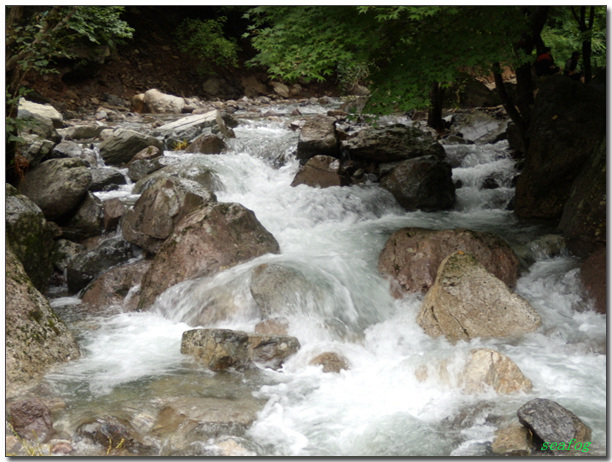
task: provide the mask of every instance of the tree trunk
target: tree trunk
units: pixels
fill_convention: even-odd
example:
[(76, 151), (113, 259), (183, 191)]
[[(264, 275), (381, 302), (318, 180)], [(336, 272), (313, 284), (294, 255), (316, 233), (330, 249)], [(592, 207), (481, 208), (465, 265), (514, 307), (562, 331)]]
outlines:
[(431, 105), (428, 111), (428, 116), (427, 125), (435, 130), (440, 131), (444, 129), (444, 122), (442, 118), (442, 114), (444, 94), (445, 93), (444, 88), (442, 88), (439, 82), (435, 82), (432, 86), (430, 93), (430, 99)]

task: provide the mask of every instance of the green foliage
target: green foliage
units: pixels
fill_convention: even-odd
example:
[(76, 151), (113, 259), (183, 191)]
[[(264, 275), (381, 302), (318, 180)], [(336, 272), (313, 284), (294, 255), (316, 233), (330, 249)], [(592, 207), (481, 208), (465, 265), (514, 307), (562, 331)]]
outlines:
[(226, 21), (226, 17), (218, 17), (220, 18), (206, 20), (192, 19), (188, 18), (181, 23), (176, 33), (176, 39), (180, 50), (193, 56), (201, 62), (200, 71), (204, 73), (209, 72), (213, 72), (213, 65), (224, 67), (236, 67), (238, 63), (238, 55), (239, 47), (235, 40), (224, 36), (223, 27)]

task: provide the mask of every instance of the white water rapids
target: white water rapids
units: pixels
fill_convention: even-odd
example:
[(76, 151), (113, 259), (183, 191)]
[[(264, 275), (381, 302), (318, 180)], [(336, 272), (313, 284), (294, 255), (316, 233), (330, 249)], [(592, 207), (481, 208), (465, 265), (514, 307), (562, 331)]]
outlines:
[[(432, 213), (403, 211), (389, 193), (374, 185), (326, 188), (290, 187), (299, 163), (291, 156), (299, 136), (278, 121), (241, 121), (228, 153), (221, 155), (199, 155), (165, 152), (184, 161), (208, 166), (216, 172), (218, 201), (240, 203), (254, 211), (261, 224), (276, 237), (281, 249), (280, 255), (267, 255), (209, 278), (177, 284), (159, 298), (153, 311), (143, 313), (111, 312), (105, 316), (76, 320), (70, 326), (77, 330), (83, 357), (50, 373), (46, 382), (67, 401), (69, 413), (58, 425), (73, 428), (72, 422), (86, 415), (146, 413), (164, 379), (177, 387), (164, 392), (179, 395), (201, 382), (223, 394), (223, 385), (210, 385), (211, 375), (179, 352), (182, 332), (195, 326), (203, 308), (220, 296), (231, 300), (231, 316), (202, 327), (220, 327), (251, 331), (260, 319), (248, 287), (253, 267), (272, 262), (296, 270), (317, 289), (307, 296), (293, 298), (284, 315), (289, 321), (289, 335), (297, 336), (303, 348), (277, 372), (267, 370), (259, 380), (237, 377), (231, 386), (234, 393), (252, 393), (266, 403), (246, 435), (265, 456), (413, 456), (488, 455), (495, 430), (510, 418), (522, 404), (536, 397), (552, 399), (576, 413), (593, 431), (590, 455), (606, 453), (606, 316), (589, 311), (577, 278), (578, 261), (568, 255), (551, 258), (533, 251), (536, 262), (523, 272), (516, 289), (543, 317), (540, 329), (512, 343), (505, 340), (475, 340), (452, 345), (443, 338), (429, 338), (415, 322), (422, 297), (391, 298), (388, 282), (377, 272), (378, 257), (390, 233), (407, 226), (441, 229), (460, 227), (497, 233), (518, 249), (546, 231), (539, 226), (520, 223), (506, 207), (513, 194), (511, 181), (516, 172), (505, 141), (485, 146), (468, 145), (444, 146), (454, 167), (454, 180), (462, 183), (454, 211)], [(467, 396), (451, 385), (472, 348), (490, 347), (510, 357), (533, 383), (533, 392), (502, 396), (491, 391)], [(313, 357), (328, 350), (344, 355), (351, 368), (338, 374), (324, 374), (320, 367), (307, 365)], [(416, 368), (448, 360), (451, 386), (434, 376), (422, 383), (415, 378)], [(53, 305), (67, 313), (74, 299), (57, 299)], [(482, 180), (493, 175), (499, 188), (481, 189)]]

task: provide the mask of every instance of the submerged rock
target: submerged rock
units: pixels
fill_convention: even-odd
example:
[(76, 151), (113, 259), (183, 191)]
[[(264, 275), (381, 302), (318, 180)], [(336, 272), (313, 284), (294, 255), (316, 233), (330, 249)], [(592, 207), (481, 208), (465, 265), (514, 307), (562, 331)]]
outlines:
[(279, 369), (287, 358), (293, 355), (299, 350), (301, 346), (298, 340), (294, 336), (280, 335), (249, 334), (249, 343), (250, 359), (254, 362), (273, 369)]
[(324, 373), (338, 373), (343, 370), (347, 370), (350, 368), (348, 360), (342, 355), (338, 353), (334, 352), (325, 352), (318, 355), (309, 362), (310, 365), (321, 366)]
[(50, 410), (40, 398), (27, 398), (25, 399), (20, 399), (11, 403), (8, 407), (9, 420), (12, 427), (16, 434), (29, 441), (40, 443), (48, 441), (54, 433), (52, 416)]
[(242, 368), (246, 366), (250, 363), (249, 341), (249, 335), (245, 332), (226, 329), (196, 329), (185, 331), (182, 336), (181, 349), (181, 353), (193, 356), (199, 361), (205, 364), (207, 368), (214, 371), (223, 370), (231, 368)]
[(470, 393), (476, 393), (481, 392), (489, 387), (499, 394), (505, 394), (514, 393), (520, 391), (529, 391), (533, 388), (530, 380), (526, 378), (516, 364), (508, 357), (494, 350), (481, 348), (470, 351), (470, 357), (463, 373), (463, 389)]
[(537, 330), (541, 322), (541, 318), (531, 305), (521, 297), (510, 292), (506, 284), (487, 271), (472, 255), (459, 251), (448, 256), (441, 264), (435, 281), (423, 301), (417, 321), (427, 334), (433, 337), (443, 335), (452, 342), (480, 337), (487, 338), (510, 337)]

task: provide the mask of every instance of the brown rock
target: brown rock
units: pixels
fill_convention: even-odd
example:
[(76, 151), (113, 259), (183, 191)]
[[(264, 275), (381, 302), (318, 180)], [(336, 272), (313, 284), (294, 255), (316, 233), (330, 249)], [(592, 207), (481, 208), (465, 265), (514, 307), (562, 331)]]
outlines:
[(518, 276), (519, 262), (518, 258), (504, 240), (494, 234), (460, 229), (438, 231), (419, 228), (405, 228), (397, 231), (388, 239), (380, 256), (378, 268), (381, 273), (390, 276), (395, 285), (394, 296), (399, 297), (405, 293), (425, 293), (433, 284), (441, 262), (450, 254), (459, 250), (472, 254), (490, 272), (510, 287), (514, 287)]
[(121, 218), (127, 209), (127, 207), (120, 198), (113, 198), (115, 199), (110, 199), (102, 203), (102, 226), (105, 231), (112, 231), (116, 229), (118, 225)]
[(298, 185), (303, 184), (313, 187), (319, 187), (324, 188), (332, 186), (341, 186), (349, 184), (349, 180), (340, 173), (340, 161), (334, 157), (321, 155), (317, 155), (308, 160), (306, 164), (301, 167), (291, 184), (294, 187)]
[(307, 120), (302, 129), (298, 143), (297, 150), (297, 158), (304, 162), (310, 158), (319, 155), (326, 155), (335, 156), (338, 152), (338, 142), (335, 130), (335, 119), (330, 117), (322, 116), (316, 116)]
[(488, 386), (500, 394), (505, 394), (514, 393), (520, 391), (529, 391), (533, 388), (530, 380), (524, 376), (516, 364), (508, 357), (496, 351), (488, 349), (475, 349), (470, 352), (470, 357), (462, 375), (463, 377), (463, 389), (469, 393), (478, 393), (484, 391)]
[(519, 424), (517, 423), (505, 427), (498, 430), (492, 443), (492, 450), (497, 454), (512, 457), (517, 457), (528, 456), (530, 453), (530, 445), (528, 439), (527, 429)]
[(10, 422), (16, 434), (30, 441), (35, 441), (40, 443), (48, 441), (54, 433), (51, 413), (43, 401), (37, 398), (26, 398), (14, 402), (9, 405), (8, 412), (10, 416)]
[(580, 279), (586, 290), (588, 295), (593, 299), (595, 310), (600, 313), (606, 313), (607, 297), (607, 273), (606, 248), (604, 247), (593, 253), (582, 265), (580, 272)]
[(128, 166), (134, 162), (140, 160), (148, 160), (157, 158), (162, 156), (163, 152), (156, 146), (148, 146), (143, 149), (134, 155), (131, 160), (127, 163)]
[(250, 360), (249, 341), (249, 335), (245, 332), (226, 329), (196, 329), (185, 331), (182, 336), (181, 353), (190, 355), (194, 357), (199, 361), (204, 363), (210, 370), (217, 371), (232, 368), (242, 368), (249, 364)]
[(254, 329), (256, 333), (267, 335), (286, 335), (288, 331), (289, 325), (288, 321), (284, 318), (275, 318), (273, 319), (268, 319), (257, 324)]
[(443, 335), (451, 342), (479, 337), (485, 338), (512, 337), (523, 333), (535, 331), (541, 322), (541, 318), (529, 303), (521, 297), (510, 292), (505, 284), (486, 270), (472, 255), (460, 251), (450, 255), (442, 262), (435, 281), (425, 297), (416, 322), (432, 337)]
[(343, 356), (337, 353), (333, 352), (324, 352), (311, 360), (309, 364), (317, 366), (323, 366), (323, 373), (338, 373), (342, 370), (349, 370), (349, 365), (348, 360)]
[(194, 140), (187, 148), (186, 152), (192, 153), (213, 154), (218, 154), (223, 152), (227, 149), (227, 145), (225, 143), (222, 139), (215, 135), (211, 135), (203, 134)]
[(295, 354), (300, 349), (300, 344), (296, 337), (282, 335), (284, 336), (275, 335), (249, 334), (249, 348), (252, 361), (275, 369), (279, 369), (287, 358)]

